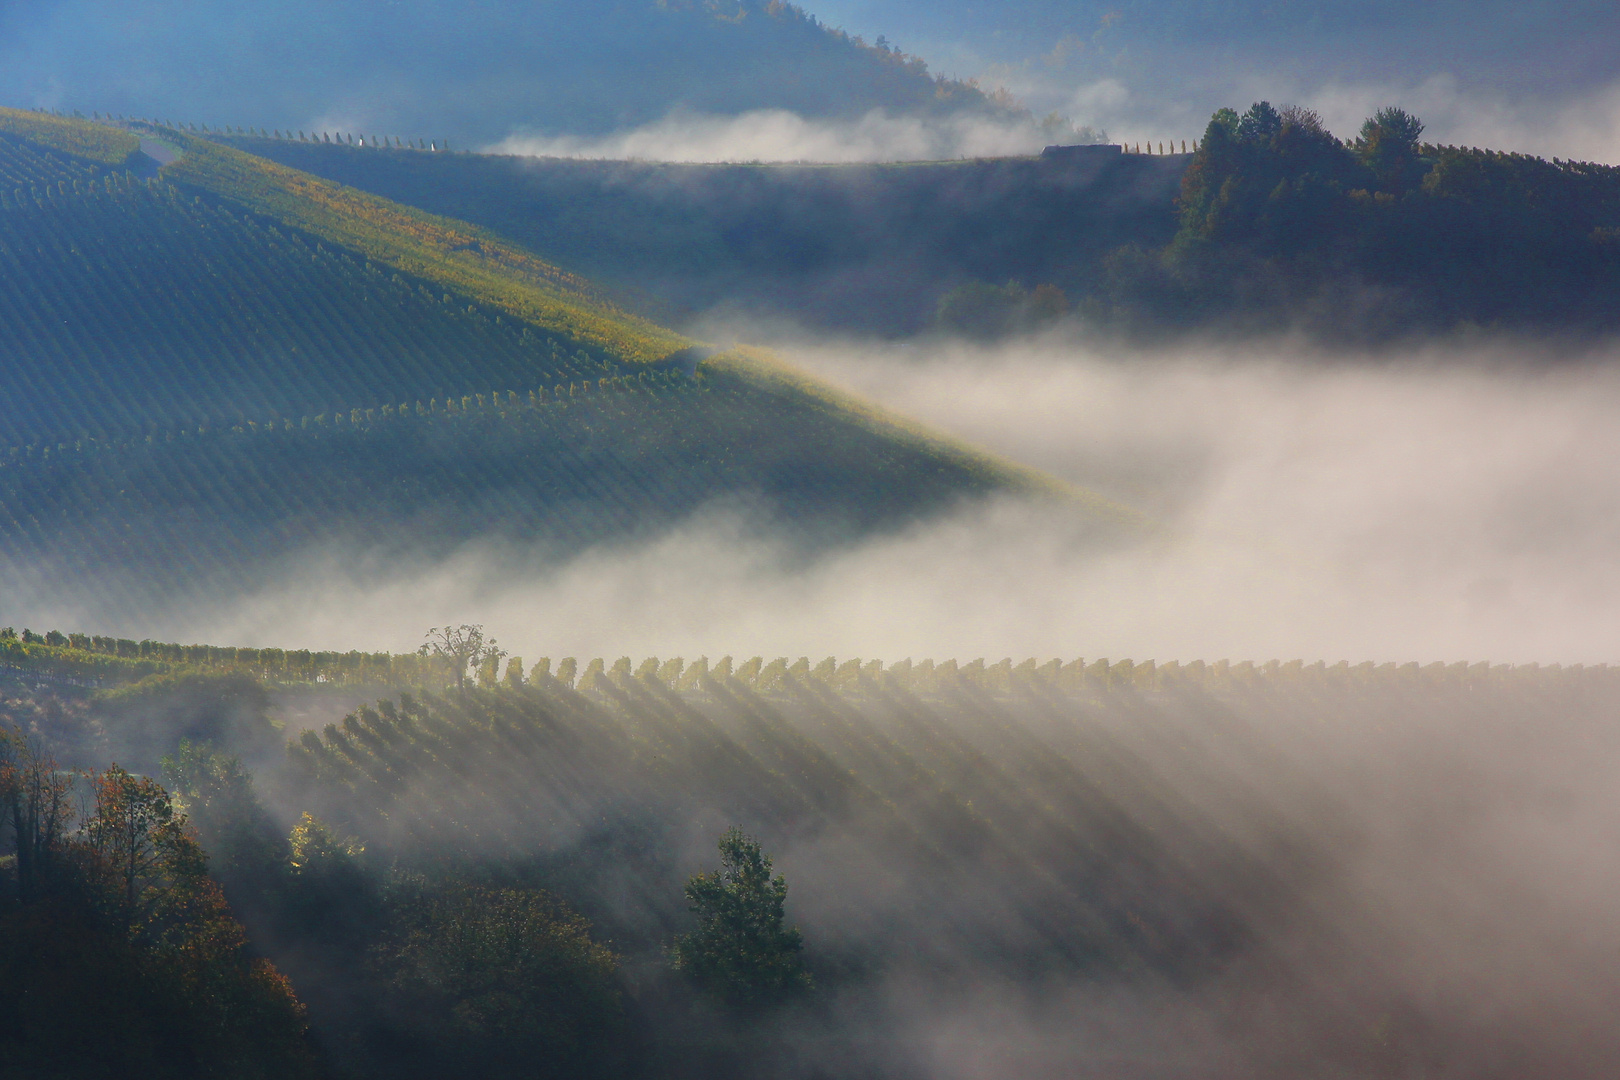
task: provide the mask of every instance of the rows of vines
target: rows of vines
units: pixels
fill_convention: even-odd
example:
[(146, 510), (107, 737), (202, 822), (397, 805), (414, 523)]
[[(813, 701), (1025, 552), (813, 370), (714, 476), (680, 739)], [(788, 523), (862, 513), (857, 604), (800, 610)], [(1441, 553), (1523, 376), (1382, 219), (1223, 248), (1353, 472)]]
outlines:
[(122, 570), (169, 590), (255, 580), (272, 559), (324, 543), (420, 554), (445, 551), (470, 539), (509, 539), (567, 554), (600, 542), (648, 536), (717, 501), (741, 500), (795, 520), (802, 536), (819, 529), (858, 530), (899, 524), (993, 486), (967, 462), (945, 461), (924, 445), (903, 442), (797, 397), (765, 395), (732, 381), (676, 379), (569, 396), (553, 387), (547, 401), (451, 408), (393, 409), (270, 423), (270, 419), (225, 429), (181, 428), (134, 441), (61, 443), (13, 455), (0, 471), (0, 534), (19, 573), (61, 573), (63, 588)]
[[(950, 964), (965, 950), (1020, 964), (1199, 967), (1240, 942), (1229, 936), (1266, 919), (1253, 905), (1288, 896), (1291, 885), (1266, 877), (1265, 807), (1244, 803), (1244, 779), (1268, 770), (1267, 785), (1286, 791), (1292, 763), (1257, 731), (1328, 742), (1347, 755), (1361, 754), (1365, 734), (1403, 716), (1460, 735), (1514, 716), (1597, 716), (1616, 699), (1620, 670), (1490, 666), (1160, 665), (1108, 661), (896, 664), (754, 660), (741, 665), (656, 661), (532, 666), (526, 678), (463, 693), (404, 693), (297, 738), (288, 765), (301, 802), (384, 853), (432, 859), (468, 852), (515, 858), (618, 843), (650, 897), (679, 880), (678, 853), (704, 822), (747, 822), (785, 855), (824, 948), (857, 956), (877, 947)], [(600, 861), (572, 890), (618, 912), (621, 866)], [(655, 941), (680, 914), (673, 903), (642, 900), (641, 922), (616, 932)], [(895, 892), (882, 867), (907, 866), (908, 888)]]
[(0, 392), (20, 405), (0, 418), (0, 442), (25, 443), (41, 437), (104, 438), (187, 424), (230, 425), (250, 417), (318, 415), (380, 397), (432, 400), (503, 385), (533, 387), (615, 375), (630, 369), (570, 342), (490, 312), (289, 232), (181, 197), (169, 186), (149, 187), (122, 174), (96, 182), (60, 181), (38, 199), (21, 193), (21, 207), (0, 214), (0, 318), (12, 340)]

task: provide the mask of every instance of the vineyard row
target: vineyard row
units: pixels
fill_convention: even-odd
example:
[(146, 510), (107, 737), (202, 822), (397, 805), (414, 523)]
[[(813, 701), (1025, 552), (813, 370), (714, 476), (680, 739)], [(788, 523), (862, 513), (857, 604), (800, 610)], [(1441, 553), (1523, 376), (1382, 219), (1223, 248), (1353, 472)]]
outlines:
[(0, 391), (25, 406), (0, 417), (0, 443), (26, 443), (93, 429), (146, 434), (154, 422), (173, 427), (204, 416), (214, 425), (246, 415), (313, 416), (378, 392), (425, 401), (491, 385), (550, 386), (636, 371), (579, 342), (452, 296), (426, 280), (412, 280), (309, 238), (180, 195), (172, 188), (113, 173), (98, 183), (48, 186), (39, 211), (0, 213), (0, 322), (10, 333), (10, 363), (0, 375)]
[(519, 412), (557, 406), (595, 394), (638, 392), (653, 394), (707, 391), (707, 384), (666, 369), (535, 388), (524, 393), (510, 390), (464, 395), (460, 397), (400, 403), (292, 418), (272, 415), (262, 420), (243, 419), (231, 425), (210, 427), (206, 422), (175, 427), (153, 425), (143, 434), (124, 438), (87, 436), (75, 439), (0, 447), (0, 469), (32, 461), (58, 460), (72, 454), (88, 454), (125, 451), (130, 447), (210, 436), (235, 437), (297, 433), (370, 433), (399, 422), (453, 423), (466, 418), (511, 419)]
[[(813, 682), (849, 692), (880, 692), (886, 688), (926, 693), (970, 689), (1002, 694), (1035, 689), (1074, 691), (1106, 689), (1171, 690), (1179, 684), (1214, 685), (1318, 684), (1325, 687), (1396, 685), (1482, 688), (1530, 681), (1582, 685), (1620, 681), (1620, 667), (1548, 664), (1433, 663), (1265, 662), (1168, 662), (1098, 659), (969, 661), (904, 660), (886, 666), (882, 661), (828, 657), (822, 660), (754, 657), (738, 664), (729, 655), (716, 661), (646, 658), (637, 666), (626, 656), (609, 665), (602, 657), (589, 660), (581, 671), (576, 658), (542, 658), (527, 670), (521, 658), (507, 659), (504, 670), (488, 664), (478, 674), (479, 685), (555, 685), (579, 691), (611, 694), (639, 681), (677, 692), (701, 694), (735, 682), (764, 693), (783, 691), (791, 682)], [(8, 627), (0, 631), (0, 663), (16, 669), (113, 679), (184, 670), (240, 673), (273, 682), (418, 687), (442, 687), (454, 681), (444, 662), (418, 653), (397, 654), (186, 645), (54, 631), (41, 635)]]

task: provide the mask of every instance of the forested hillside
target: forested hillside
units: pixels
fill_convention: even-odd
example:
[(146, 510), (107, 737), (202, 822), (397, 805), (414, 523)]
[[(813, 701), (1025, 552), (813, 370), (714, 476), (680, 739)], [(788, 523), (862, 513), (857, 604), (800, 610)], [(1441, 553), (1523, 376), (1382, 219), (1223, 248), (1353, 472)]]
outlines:
[[(1041, 1024), (1020, 993), (1058, 995), (1062, 1025), (1086, 1024), (1088, 1039), (1043, 1041), (1045, 1059), (1073, 1070), (1118, 1054), (1157, 1062), (1138, 1023), (1093, 1025), (1101, 1002), (1178, 1039), (1182, 1076), (1214, 1061), (1242, 1061), (1244, 1075), (1290, 1076), (1300, 1062), (1383, 1075), (1421, 1058), (1472, 1076), (1504, 1056), (1568, 1076), (1618, 1050), (1596, 1004), (1613, 983), (1556, 942), (1547, 956), (1584, 989), (1512, 979), (1503, 996), (1531, 1015), (1558, 1005), (1557, 1022), (1480, 1017), (1469, 1005), (1471, 979), (1535, 964), (1505, 947), (1517, 908), (1467, 907), (1443, 927), (1405, 893), (1434, 887), (1433, 861), (1413, 862), (1405, 843), (1420, 828), (1463, 878), (1493, 864), (1483, 839), (1531, 793), (1555, 790), (1577, 754), (1611, 761), (1615, 741), (1605, 722), (1620, 689), (1612, 669), (1499, 665), (1187, 664), (1098, 660), (884, 663), (865, 659), (502, 661), (498, 651), (453, 662), (365, 663), (376, 697), (354, 709), (330, 683), (309, 686), (348, 716), (276, 733), (277, 707), (257, 682), (271, 651), (139, 646), (174, 668), (112, 691), (36, 690), (8, 674), (0, 713), (87, 766), (118, 753), (166, 754), (161, 767), (251, 941), (291, 980), (327, 1065), (351, 1076), (433, 1076), (472, 1060), (488, 1075), (736, 1076), (907, 1075), (930, 1072), (928, 1026), (993, 1005), (1005, 1022)], [(776, 858), (811, 980), (781, 985), (745, 963), (715, 985), (670, 968), (665, 949), (693, 926), (681, 883), (715, 862), (714, 837), (738, 824)], [(1504, 752), (1527, 764), (1506, 803), (1490, 794)], [(66, 1028), (56, 1022), (5, 1037), (41, 1055)], [(313, 679), (317, 669), (277, 651), (276, 679)], [(1440, 986), (1396, 962), (1407, 957), (1457, 973)], [(1015, 1068), (1018, 1049), (985, 1042), (990, 1068)], [(1365, 859), (1397, 875), (1392, 883), (1364, 878)], [(120, 643), (85, 637), (86, 655)], [(0, 915), (28, 911), (5, 894)]]
[(534, 542), (556, 552), (652, 533), (717, 500), (748, 507), (763, 523), (788, 514), (810, 545), (886, 527), (994, 490), (1058, 490), (1038, 475), (993, 460), (827, 389), (748, 349), (719, 355), (613, 304), (594, 285), (483, 229), (412, 209), (173, 130), (161, 133), (182, 155), (148, 182), (130, 173), (140, 138), (122, 129), (25, 113), (0, 113), (0, 165), (12, 185), (0, 201), (0, 312), (10, 348), (0, 382), (9, 407), (0, 419), (0, 523), (8, 572), (71, 584), (111, 574), (140, 595), (225, 583), (242, 588), (277, 557), (326, 540), (427, 555), (475, 537)]

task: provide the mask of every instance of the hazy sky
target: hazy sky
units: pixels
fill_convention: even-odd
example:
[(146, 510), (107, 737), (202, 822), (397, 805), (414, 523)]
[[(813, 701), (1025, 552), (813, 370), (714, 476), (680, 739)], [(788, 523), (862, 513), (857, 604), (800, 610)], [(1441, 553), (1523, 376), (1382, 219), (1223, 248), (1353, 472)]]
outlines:
[(1510, 3), (1505, 0), (1431, 0), (1425, 3), (1283, 0), (1007, 0), (992, 4), (945, 0), (808, 0), (806, 6), (829, 22), (872, 39), (882, 33), (900, 49), (923, 56), (940, 72), (1007, 86), (1039, 112), (1057, 110), (1125, 139), (1193, 138), (1216, 107), (1260, 99), (1307, 104), (1321, 111), (1332, 129), (1344, 136), (1381, 103), (1402, 102), (1426, 118), (1436, 139), (1620, 162), (1620, 55), (1611, 46), (1620, 34), (1620, 5), (1592, 0), (1563, 3)]
[[(31, 0), (0, 5), (0, 102), (273, 127), (384, 128), (393, 134), (459, 135), (466, 145), (493, 143), (515, 133), (597, 137), (653, 127), (651, 135), (602, 146), (668, 145), (668, 113), (730, 114), (779, 107), (783, 95), (751, 93), (780, 65), (748, 66), (753, 45), (709, 35), (668, 41), (674, 22), (626, 17), (643, 0), (486, 0), (478, 5), (447, 0), (246, 5), (198, 0)], [(1400, 103), (1422, 115), (1437, 140), (1620, 163), (1620, 5), (1587, 0), (1556, 4), (1437, 0), (1420, 4), (1165, 0), (1008, 0), (994, 5), (957, 0), (808, 0), (807, 8), (826, 22), (924, 57), (936, 71), (1006, 87), (1039, 113), (1056, 111), (1130, 141), (1195, 139), (1215, 108), (1263, 99), (1314, 106), (1342, 136), (1381, 104)], [(788, 156), (847, 158), (862, 136), (811, 125)], [(693, 127), (694, 146), (664, 151), (688, 159), (716, 141), (713, 125)], [(946, 151), (980, 152), (1006, 142), (976, 134)], [(692, 54), (712, 47), (742, 54), (736, 63)]]

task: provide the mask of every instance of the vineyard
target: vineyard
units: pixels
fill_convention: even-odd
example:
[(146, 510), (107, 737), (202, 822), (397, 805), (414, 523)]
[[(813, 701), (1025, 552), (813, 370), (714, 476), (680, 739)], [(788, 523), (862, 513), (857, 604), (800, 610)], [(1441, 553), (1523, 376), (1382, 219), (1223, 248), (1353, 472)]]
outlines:
[(825, 406), (800, 395), (773, 396), (721, 373), (696, 379), (644, 372), (636, 376), (396, 403), (294, 418), (265, 415), (224, 428), (176, 426), (127, 440), (87, 439), (10, 448), (0, 469), (0, 523), (14, 567), (48, 575), (63, 589), (125, 569), (148, 585), (126, 599), (135, 608), (150, 589), (191, 591), (230, 581), (237, 588), (263, 574), (268, 560), (332, 540), (407, 556), (440, 553), (470, 538), (519, 540), (563, 554), (603, 541), (647, 536), (727, 497), (761, 513), (792, 516), (804, 543), (898, 525), (971, 496), (1029, 483), (1021, 474)]
[(134, 133), (149, 132), (181, 148), (181, 157), (160, 171), (166, 181), (180, 185), (188, 196), (225, 201), (237, 210), (259, 215), (285, 228), (300, 230), (316, 242), (335, 244), (397, 272), (427, 279), (436, 286), (623, 359), (643, 362), (661, 359), (692, 344), (678, 335), (614, 307), (588, 282), (555, 268), (487, 230), (425, 213), (270, 162), (174, 128), (139, 122), (124, 128), (0, 108), (0, 135), (25, 139), (50, 156), (75, 156), (88, 146), (108, 145), (100, 158), (85, 158), (90, 164), (126, 151), (115, 163), (127, 165), (139, 144)]
[(111, 172), (104, 164), (94, 160), (54, 153), (42, 147), (11, 135), (0, 136), (0, 209), (24, 205), (27, 199), (39, 200), (41, 188), (47, 191), (59, 190), (57, 184), (73, 187), (98, 181)]
[(284, 555), (333, 540), (394, 555), (442, 553), (471, 538), (520, 541), (560, 555), (603, 541), (643, 537), (715, 503), (795, 519), (806, 543), (898, 526), (967, 498), (1008, 490), (1057, 494), (1108, 528), (1135, 524), (1128, 513), (830, 389), (755, 349), (716, 354), (611, 306), (589, 285), (484, 232), (285, 168), (176, 129), (151, 127), (184, 153), (149, 181), (127, 171), (139, 142), (121, 127), (0, 110), (0, 164), (11, 190), (0, 193), (0, 326), (7, 328), (7, 361), (0, 373), (0, 528), (7, 571), (69, 594), (87, 582), (117, 608), (259, 580)]
[[(1468, 927), (1403, 939), (1402, 905), (1443, 885), (1431, 859), (1401, 861), (1412, 836), (1443, 835), (1447, 872), (1477, 883), (1473, 843), (1495, 850), (1494, 812), (1553, 793), (1581, 757), (1612, 761), (1620, 669), (1531, 665), (1165, 662), (1102, 659), (884, 662), (862, 658), (698, 658), (486, 660), (463, 690), (448, 665), (427, 656), (232, 648), (0, 630), (0, 713), (83, 764), (115, 760), (172, 777), (251, 942), (290, 979), (331, 1062), (352, 1076), (437, 1076), (468, 1047), (494, 1053), (516, 1036), (483, 1030), (426, 1035), (420, 1025), (446, 1014), (400, 993), (378, 965), (396, 940), (393, 920), (423, 897), (470, 896), (462, 918), (494, 917), (518, 896), (535, 897), (600, 946), (627, 1013), (601, 998), (597, 1018), (633, 1024), (633, 1043), (605, 1033), (580, 1050), (610, 1076), (803, 1077), (853, 1062), (862, 1075), (928, 1075), (913, 1010), (979, 1008), (982, 993), (1078, 995), (1058, 1010), (1063, 1026), (1094, 1022), (1087, 1001), (1175, 1003), (1155, 1028), (1192, 1041), (1209, 1035), (1200, 1017), (1236, 1034), (1252, 1075), (1286, 1077), (1300, 1052), (1347, 1075), (1383, 1075), (1411, 1056), (1560, 1063), (1561, 1042), (1530, 1021), (1486, 1024), (1457, 1008), (1450, 989), (1408, 984), (1388, 957), (1401, 949), (1433, 967), (1456, 936), (1479, 948)], [(666, 960), (668, 944), (690, 924), (682, 883), (714, 860), (714, 837), (731, 824), (760, 839), (791, 886), (788, 915), (802, 932), (816, 991), (804, 1006), (730, 1019), (698, 1002)], [(1058, 1058), (1141, 1052), (1140, 1032), (1102, 1027)], [(1369, 851), (1391, 866), (1397, 903), (1360, 875)], [(1593, 1046), (1590, 1009), (1566, 1020)]]
[(295, 232), (180, 196), (171, 185), (150, 186), (120, 174), (46, 184), (46, 194), (0, 213), (0, 319), (11, 331), (8, 362), (0, 376), (0, 392), (16, 405), (0, 419), (0, 442), (20, 446), (52, 437), (102, 440), (188, 426), (222, 426), (277, 416), (319, 415), (390, 396), (428, 401), (501, 386), (533, 387), (619, 376), (630, 368), (599, 351), (478, 307)]
[[(1322, 901), (1344, 885), (1343, 823), (1374, 814), (1406, 779), (1466, 800), (1478, 739), (1533, 760), (1547, 742), (1593, 739), (1608, 746), (1602, 719), (1620, 697), (1614, 670), (1458, 665), (1155, 664), (1120, 661), (924, 663), (753, 658), (743, 663), (667, 660), (534, 664), (525, 680), (464, 693), (420, 691), (391, 695), (291, 744), (278, 796), (365, 843), (370, 859), (406, 866), (517, 866), (565, 896), (633, 963), (648, 964), (683, 923), (680, 886), (724, 823), (740, 823), (767, 842), (793, 886), (793, 917), (812, 944), (818, 979), (883, 1015), (888, 1003), (859, 995), (903, 973), (941, 981), (1007, 979), (1038, 987), (1081, 976), (1101, 986), (1217, 986), (1235, 1002), (1251, 991), (1235, 973), (1261, 968), (1280, 997), (1265, 1005), (1291, 1025), (1323, 999), (1335, 1029), (1364, 1005), (1338, 981), (1364, 978), (1363, 959), (1329, 945), (1354, 901)], [(1395, 1051), (1354, 1037), (1321, 1053), (1360, 1056)], [(1313, 942), (1310, 958), (1271, 948), (1298, 935)], [(1511, 1035), (1473, 1031), (1471, 1046)], [(1451, 1036), (1420, 1028), (1431, 1047)]]
[[(837, 969), (898, 934), (912, 962), (959, 964), (965, 941), (998, 963), (1195, 973), (1237, 948), (1257, 917), (1250, 884), (1273, 895), (1304, 884), (1267, 880), (1277, 825), (1234, 778), (1267, 775), (1266, 786), (1300, 783), (1292, 744), (1302, 739), (1351, 761), (1388, 734), (1378, 718), (1423, 716), (1425, 738), (1511, 726), (1520, 740), (1538, 737), (1521, 718), (1544, 715), (1554, 727), (1597, 721), (1620, 697), (1620, 668), (1552, 665), (1163, 662), (1102, 659), (884, 662), (851, 658), (592, 659), (484, 664), (475, 689), (449, 690), (445, 664), (426, 656), (186, 646), (52, 632), (44, 637), (0, 631), (0, 664), (37, 671), (80, 669), (128, 679), (245, 675), (270, 685), (345, 684), (378, 696), (340, 721), (301, 732), (266, 776), (281, 801), (359, 837), (378, 859), (540, 861), (592, 918), (606, 920), (620, 946), (653, 948), (677, 921), (681, 859), (713, 821), (739, 821), (771, 839), (801, 876), (800, 905)], [(903, 864), (922, 876), (901, 899), (835, 869), (855, 857), (871, 865)], [(627, 869), (581, 853), (609, 849), (631, 862), (638, 900), (611, 900)], [(994, 933), (982, 924), (988, 906), (1004, 924)], [(854, 926), (856, 936), (832, 942), (833, 928)]]
[[(756, 694), (781, 695), (808, 680), (831, 690), (861, 694), (890, 690), (934, 696), (964, 690), (1001, 696), (1037, 692), (1077, 695), (1113, 692), (1157, 693), (1192, 687), (1211, 692), (1297, 688), (1338, 696), (1400, 688), (1422, 692), (1607, 693), (1620, 688), (1620, 667), (1555, 664), (1419, 663), (1238, 662), (1026, 659), (1020, 662), (906, 660), (886, 665), (882, 660), (754, 658), (737, 663), (730, 655), (716, 661), (621, 657), (610, 665), (602, 658), (590, 659), (581, 670), (576, 658), (541, 659), (526, 671), (521, 658), (513, 658), (504, 675), (490, 667), (479, 676), (484, 689), (529, 685), (613, 694), (643, 685), (681, 693), (709, 694), (718, 686), (740, 687)], [(442, 690), (448, 677), (441, 664), (414, 653), (331, 652), (171, 643), (49, 630), (42, 634), (8, 627), (0, 630), (0, 647), (10, 668), (43, 673), (85, 673), (98, 664), (109, 672), (108, 685), (161, 673), (241, 674), (274, 685), (325, 683), (402, 688), (431, 694)]]

